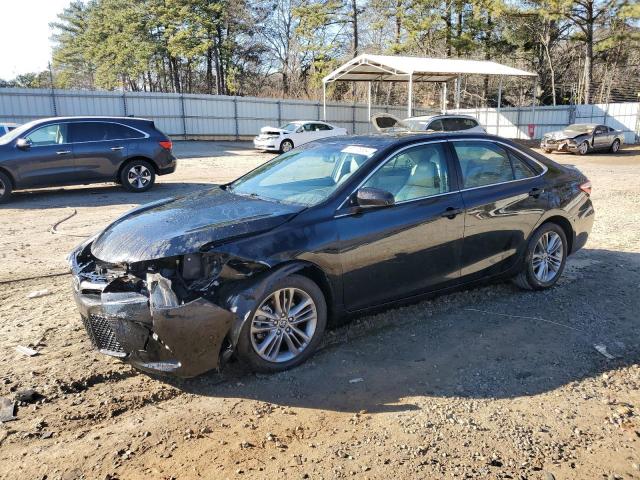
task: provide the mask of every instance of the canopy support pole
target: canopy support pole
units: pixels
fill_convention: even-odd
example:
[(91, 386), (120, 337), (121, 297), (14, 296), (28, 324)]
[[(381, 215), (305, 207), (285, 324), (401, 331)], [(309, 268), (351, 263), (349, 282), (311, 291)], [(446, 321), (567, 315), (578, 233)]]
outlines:
[(408, 117), (412, 117), (412, 113), (413, 91), (413, 75), (409, 73), (408, 97), (407, 114)]
[(443, 92), (442, 109), (442, 113), (445, 114), (447, 113), (447, 82), (444, 82), (443, 85)]
[(532, 119), (533, 129), (534, 131), (532, 137), (531, 135), (531, 140), (535, 139), (536, 117), (536, 103), (537, 97), (536, 99), (537, 89), (537, 77), (536, 77), (533, 82), (532, 103)]
[(455, 95), (455, 106), (457, 112), (460, 108), (460, 104), (461, 86), (461, 79), (459, 75), (458, 75), (456, 79), (456, 81), (455, 88), (456, 86)]
[(496, 131), (496, 135), (499, 135), (500, 127), (501, 106), (502, 92), (503, 82), (503, 78), (504, 77), (500, 76), (499, 85), (498, 95), (497, 108), (497, 118)]
[(323, 120), (325, 121), (327, 120), (326, 115), (326, 82), (323, 81)]
[(368, 123), (367, 121), (368, 126), (368, 130), (371, 131), (371, 111), (372, 107), (371, 88), (371, 81), (368, 81), (368, 90), (367, 94), (368, 98)]

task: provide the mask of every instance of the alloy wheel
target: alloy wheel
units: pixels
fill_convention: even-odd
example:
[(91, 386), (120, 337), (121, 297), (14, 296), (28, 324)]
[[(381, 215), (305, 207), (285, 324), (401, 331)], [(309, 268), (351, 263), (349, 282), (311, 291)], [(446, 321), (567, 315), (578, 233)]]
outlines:
[(620, 142), (617, 140), (615, 140), (612, 145), (612, 151), (613, 153), (617, 153), (617, 150), (618, 152), (620, 146)]
[(291, 143), (287, 141), (286, 141), (282, 143), (282, 148), (281, 146), (282, 152), (286, 152), (285, 153), (289, 151), (293, 148)]
[(0, 179), (0, 198), (4, 196), (6, 192), (6, 186), (1, 177)]
[(580, 144), (579, 149), (580, 154), (584, 155), (585, 154), (588, 152), (588, 146), (587, 142), (582, 142), (584, 143)]
[(286, 362), (298, 356), (307, 348), (315, 333), (318, 319), (316, 305), (309, 294), (299, 288), (283, 288), (274, 292), (264, 300), (255, 313), (251, 321), (250, 336), (253, 349), (264, 360), (275, 363)]
[(548, 231), (541, 236), (536, 245), (532, 257), (532, 266), (533, 272), (537, 280), (541, 282), (546, 283), (553, 281), (558, 274), (562, 265), (564, 253), (564, 249), (562, 240), (556, 231)]
[(131, 186), (137, 189), (141, 189), (148, 185), (150, 181), (151, 177), (151, 172), (148, 168), (143, 165), (135, 165), (128, 171), (127, 178)]

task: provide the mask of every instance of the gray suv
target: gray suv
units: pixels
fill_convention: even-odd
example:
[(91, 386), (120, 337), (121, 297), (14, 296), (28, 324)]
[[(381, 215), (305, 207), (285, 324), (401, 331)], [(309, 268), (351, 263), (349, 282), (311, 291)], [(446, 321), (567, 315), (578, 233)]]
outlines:
[(172, 153), (172, 141), (155, 126), (152, 120), (124, 117), (59, 117), (37, 120), (24, 124), (0, 137), (0, 203), (7, 200), (15, 189), (34, 188), (115, 181), (131, 192), (143, 192), (153, 187), (156, 175), (174, 173), (176, 166), (176, 159)]

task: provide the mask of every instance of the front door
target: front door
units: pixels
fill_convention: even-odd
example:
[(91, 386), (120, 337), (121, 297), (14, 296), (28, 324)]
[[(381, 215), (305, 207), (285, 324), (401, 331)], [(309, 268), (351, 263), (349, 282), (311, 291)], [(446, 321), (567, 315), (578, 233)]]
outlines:
[[(443, 142), (433, 142), (404, 149), (391, 157), (361, 186), (382, 189), (393, 194), (396, 202), (393, 206), (359, 211), (352, 214), (348, 207), (336, 211), (336, 219), (340, 240), (340, 253), (343, 270), (345, 307), (352, 311), (454, 284), (458, 281), (463, 228), (462, 199), (457, 190), (451, 162)], [(353, 204), (353, 195), (348, 203)]]
[(544, 190), (544, 180), (530, 163), (508, 147), (492, 141), (474, 140), (450, 141), (459, 162), (462, 187), (462, 195), (465, 207), (465, 234), (461, 265), (461, 274), (464, 280), (500, 273), (513, 265), (520, 251), (548, 206), (548, 197)]
[(68, 141), (68, 125), (64, 123), (55, 123), (36, 128), (24, 136), (28, 143), (28, 147), (21, 149), (16, 147), (15, 162), (15, 168), (18, 173), (18, 182), (20, 187), (32, 187), (58, 185), (74, 182), (75, 169), (71, 145)]
[(610, 136), (609, 132), (609, 128), (603, 125), (599, 125), (594, 129), (593, 146), (594, 149), (605, 149), (609, 148), (612, 142)]
[(126, 136), (137, 132), (125, 126), (113, 123), (92, 121), (72, 123), (69, 125), (71, 142), (73, 142), (73, 153), (78, 177), (87, 182), (104, 181), (115, 181), (119, 167), (126, 158), (127, 154), (127, 145), (130, 140)]

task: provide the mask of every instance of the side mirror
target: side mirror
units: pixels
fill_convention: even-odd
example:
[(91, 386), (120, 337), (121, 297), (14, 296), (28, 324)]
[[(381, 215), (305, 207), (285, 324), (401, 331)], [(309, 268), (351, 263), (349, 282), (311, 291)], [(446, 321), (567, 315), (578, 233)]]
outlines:
[(31, 144), (32, 143), (28, 140), (24, 138), (19, 138), (16, 142), (16, 147), (22, 150), (26, 150), (30, 148)]
[(299, 127), (296, 131), (296, 133), (301, 133), (305, 130), (304, 129), (303, 127)]
[(392, 206), (395, 202), (394, 196), (389, 192), (381, 189), (369, 187), (363, 187), (357, 191), (356, 198), (358, 206), (362, 208), (371, 208)]

